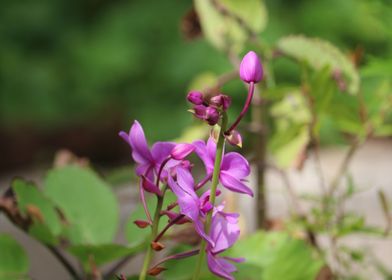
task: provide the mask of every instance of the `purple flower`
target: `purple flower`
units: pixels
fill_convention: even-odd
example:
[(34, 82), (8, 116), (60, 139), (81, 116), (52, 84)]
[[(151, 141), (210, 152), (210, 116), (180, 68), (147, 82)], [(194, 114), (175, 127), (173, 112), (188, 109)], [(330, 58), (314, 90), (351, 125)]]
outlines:
[(194, 180), (190, 172), (182, 167), (178, 166), (176, 170), (177, 174), (177, 182), (170, 176), (168, 178), (168, 184), (173, 192), (177, 197), (178, 204), (180, 208), (180, 213), (186, 216), (193, 222), (195, 229), (199, 235), (213, 245), (211, 238), (205, 233), (203, 222), (202, 220), (208, 212), (212, 210), (213, 206), (209, 202), (209, 196), (210, 192), (208, 191), (199, 198), (196, 193), (194, 189)]
[(243, 58), (240, 65), (240, 77), (243, 81), (247, 83), (252, 83), (250, 82), (256, 83), (260, 81), (263, 77), (263, 69), (260, 61), (259, 58), (255, 52), (251, 51), (250, 50)]
[(236, 270), (236, 267), (229, 261), (236, 262), (240, 262), (244, 259), (229, 258), (227, 257), (220, 257), (219, 254), (232, 246), (237, 240), (240, 234), (240, 230), (238, 224), (238, 220), (239, 214), (235, 213), (223, 213), (223, 206), (219, 206), (215, 208), (213, 216), (209, 235), (214, 243), (214, 245), (208, 244), (207, 249), (207, 260), (209, 269), (216, 275), (222, 278), (230, 280), (235, 278), (230, 274)]
[[(244, 180), (250, 173), (250, 169), (248, 161), (244, 157), (238, 153), (234, 152), (231, 152), (224, 155), (222, 161), (219, 177), (220, 183), (225, 187), (230, 190), (235, 192), (249, 194), (247, 195), (253, 196), (252, 190), (244, 184)], [(213, 173), (216, 150), (216, 144), (212, 138), (209, 138), (207, 144), (201, 140), (196, 141), (193, 143), (196, 148), (195, 152), (202, 160), (205, 166), (207, 175), (211, 175)]]
[[(143, 129), (138, 121), (134, 121), (134, 122), (128, 134), (122, 130), (119, 134), (131, 147), (132, 151), (132, 156), (134, 160), (137, 164), (136, 171), (137, 175), (139, 176), (143, 175), (151, 181), (154, 181), (154, 175), (156, 175), (162, 162), (169, 157), (171, 152), (175, 146), (175, 144), (170, 142), (156, 142), (150, 150), (147, 143)], [(171, 164), (168, 164), (165, 166), (168, 167), (171, 165), (179, 163), (173, 160), (172, 159)]]

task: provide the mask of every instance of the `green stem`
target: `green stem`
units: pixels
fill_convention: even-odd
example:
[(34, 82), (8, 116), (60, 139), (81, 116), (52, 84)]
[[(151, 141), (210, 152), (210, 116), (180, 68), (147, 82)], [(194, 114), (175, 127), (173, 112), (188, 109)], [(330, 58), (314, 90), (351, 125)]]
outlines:
[[(214, 167), (210, 197), (209, 201), (211, 205), (215, 205), (216, 191), (218, 184), (219, 180), (220, 168), (222, 160), (225, 139), (224, 134), (227, 124), (227, 117), (226, 113), (223, 113), (221, 126), (220, 129), (217, 146)], [(200, 251), (198, 260), (195, 271), (193, 276), (193, 280), (199, 279), (200, 274), (202, 265), (204, 261), (204, 259), (206, 252), (206, 247), (207, 245), (206, 240), (202, 239), (200, 247)], [(208, 235), (210, 229), (212, 217), (212, 210), (206, 216), (205, 227), (205, 231)]]
[[(160, 215), (162, 209), (164, 198), (165, 191), (167, 186), (164, 186), (162, 192), (162, 196), (157, 196), (157, 203), (153, 221), (152, 228), (151, 241), (153, 241), (157, 235), (158, 234)], [(153, 256), (153, 250), (150, 241), (147, 245), (147, 251), (144, 260), (142, 270), (139, 277), (139, 280), (145, 280), (147, 276), (149, 267)]]

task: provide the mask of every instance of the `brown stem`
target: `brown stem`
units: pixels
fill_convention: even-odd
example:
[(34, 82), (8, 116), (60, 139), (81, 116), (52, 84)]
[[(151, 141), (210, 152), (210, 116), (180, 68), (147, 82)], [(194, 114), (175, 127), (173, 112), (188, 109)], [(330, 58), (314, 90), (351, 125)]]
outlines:
[(266, 132), (264, 126), (266, 115), (266, 107), (260, 99), (260, 93), (257, 89), (255, 96), (256, 97), (252, 103), (252, 117), (251, 115), (253, 132), (255, 133), (255, 137), (253, 137), (253, 150), (255, 154), (256, 173), (257, 199), (257, 228), (266, 228), (267, 224), (266, 223), (267, 212), (266, 199), (265, 178), (266, 158)]

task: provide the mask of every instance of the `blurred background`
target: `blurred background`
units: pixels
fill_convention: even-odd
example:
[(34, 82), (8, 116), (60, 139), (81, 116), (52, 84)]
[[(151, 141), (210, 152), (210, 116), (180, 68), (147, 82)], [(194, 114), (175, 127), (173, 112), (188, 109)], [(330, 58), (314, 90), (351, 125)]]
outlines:
[[(124, 242), (124, 234), (120, 232), (138, 203), (136, 188), (129, 188), (132, 171), (129, 148), (118, 136), (119, 130), (128, 130), (134, 119), (141, 121), (150, 143), (159, 140), (171, 140), (194, 132), (185, 128), (198, 123), (187, 110), (189, 106), (185, 98), (188, 91), (201, 83), (233, 70), (233, 65), (227, 53), (214, 47), (212, 39), (203, 37), (200, 21), (191, 0), (154, 1), (150, 0), (39, 0), (24, 1), (2, 0), (0, 4), (0, 188), (5, 191), (15, 174), (41, 183), (46, 169), (52, 167), (57, 151), (66, 149), (90, 162), (111, 185), (127, 185), (123, 188), (115, 188), (115, 195), (121, 206), (120, 229), (116, 234), (116, 241)], [(319, 137), (321, 163), (318, 167), (311, 154), (305, 167), (294, 167), (286, 162), (277, 168), (271, 168), (262, 179), (266, 181), (269, 228), (282, 230), (282, 224), (288, 220), (285, 231), (296, 234), (296, 226), (308, 229), (302, 220), (298, 221), (290, 208), (284, 174), (290, 181), (310, 219), (314, 218), (315, 233), (320, 234), (320, 247), (328, 253), (330, 248), (325, 232), (329, 230), (335, 234), (329, 223), (335, 216), (321, 207), (318, 169), (324, 171), (325, 181), (330, 181), (342, 160), (349, 140), (368, 133), (360, 114), (369, 115), (369, 124), (382, 128), (376, 133), (369, 133), (369, 140), (353, 159), (349, 172), (359, 185), (358, 196), (351, 200), (354, 190), (337, 198), (348, 201), (344, 210), (356, 212), (360, 217), (344, 216), (353, 219), (339, 229), (349, 234), (367, 230), (365, 221), (378, 228), (377, 239), (355, 236), (343, 241), (357, 248), (372, 248), (380, 270), (391, 267), (392, 240), (381, 237), (387, 220), (387, 235), (392, 227), (391, 208), (381, 209), (378, 190), (383, 190), (389, 200), (392, 195), (392, 177), (390, 173), (392, 165), (392, 61), (392, 1), (386, 0), (261, 0), (262, 27), (257, 35), (265, 48), (271, 50), (282, 37), (293, 34), (301, 34), (326, 40), (337, 46), (356, 68), (362, 80), (361, 88), (363, 95), (354, 104), (352, 95), (339, 90), (334, 82), (334, 99), (331, 111), (321, 113)], [(27, 246), (32, 264), (31, 274), (39, 279), (67, 279), (67, 273), (39, 243), (18, 230), (4, 217), (1, 230), (10, 233)], [(272, 103), (281, 104), (288, 87), (295, 85), (298, 94), (303, 86), (301, 65), (283, 57), (271, 60), (269, 65), (275, 74), (276, 89), (266, 92)], [(268, 149), (277, 157), (290, 151), (290, 145), (302, 131), (302, 123), (294, 134), (283, 134), (272, 123)], [(229, 202), (239, 209), (245, 220), (242, 225), (246, 234), (256, 228), (255, 201), (243, 199), (237, 201), (228, 194)], [(239, 113), (245, 97), (244, 86), (238, 78), (224, 85), (223, 91), (232, 97), (231, 118)], [(248, 156), (251, 152), (252, 133), (250, 128), (245, 138), (244, 153)], [(140, 265), (140, 257), (127, 268), (126, 272), (137, 272)], [(370, 278), (346, 278), (351, 279), (390, 279), (370, 271)], [(271, 108), (271, 120), (279, 122), (279, 109)], [(295, 154), (311, 142), (308, 138), (295, 147)], [(257, 175), (253, 174), (250, 179), (253, 188), (257, 185)], [(294, 108), (288, 118), (295, 118), (300, 110)], [(306, 207), (310, 199), (318, 207)], [(254, 46), (250, 42), (239, 54)], [(291, 259), (300, 260), (294, 250)], [(292, 153), (288, 156), (291, 161), (298, 156)], [(386, 270), (385, 275), (391, 278), (392, 272)], [(273, 59), (280, 53), (269, 53)], [(369, 112), (361, 112), (362, 107), (368, 108)], [(331, 267), (339, 260), (328, 262)], [(284, 260), (277, 265), (279, 271)], [(335, 208), (332, 194), (331, 205)]]
[[(61, 148), (68, 148), (78, 155), (87, 157), (97, 164), (110, 165), (126, 161), (129, 154), (127, 148), (119, 140), (117, 133), (120, 129), (128, 129), (132, 120), (137, 118), (147, 128), (150, 141), (175, 138), (193, 120), (186, 111), (185, 95), (194, 76), (203, 71), (222, 73), (232, 68), (225, 55), (212, 47), (200, 34), (200, 26), (192, 9), (192, 1), (179, 0), (167, 1), (133, 0), (89, 0), (81, 1), (51, 0), (29, 1), (25, 2), (4, 0), (0, 5), (0, 173), (52, 160), (54, 152)], [(261, 36), (267, 45), (283, 35), (300, 33), (329, 40), (350, 54), (365, 57), (362, 61), (385, 62), (374, 67), (385, 67), (385, 75), (391, 75), (392, 64), (391, 60), (392, 44), (391, 28), (392, 14), (389, 0), (297, 0), (293, 1), (267, 0), (268, 24)], [(280, 62), (276, 67), (278, 82), (286, 83), (295, 79), (295, 68)], [(233, 97), (241, 100), (242, 86), (234, 82), (230, 90)], [(328, 135), (323, 141), (334, 143), (336, 139)]]

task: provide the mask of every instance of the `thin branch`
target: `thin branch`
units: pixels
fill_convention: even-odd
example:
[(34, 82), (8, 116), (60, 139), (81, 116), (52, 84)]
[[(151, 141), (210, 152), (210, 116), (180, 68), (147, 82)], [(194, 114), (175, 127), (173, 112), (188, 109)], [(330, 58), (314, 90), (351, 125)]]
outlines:
[(82, 280), (82, 278), (80, 277), (75, 269), (62, 253), (55, 247), (50, 245), (45, 245), (66, 269), (73, 278), (78, 280)]
[(294, 190), (289, 178), (286, 172), (280, 168), (276, 166), (272, 165), (268, 165), (268, 167), (277, 172), (280, 176), (284, 185), (286, 188), (293, 206), (294, 210), (299, 217), (303, 217), (304, 213), (300, 206), (299, 199), (297, 195)]
[(116, 263), (104, 273), (103, 274), (103, 279), (110, 279), (114, 274), (115, 276), (116, 272), (120, 270), (123, 266), (127, 264), (127, 262), (131, 260), (135, 255), (136, 253), (140, 251), (140, 249), (145, 248), (146, 245), (147, 244), (143, 242), (135, 248), (134, 249), (133, 253), (130, 254), (124, 257)]
[(356, 139), (352, 144), (346, 154), (340, 166), (337, 173), (331, 183), (329, 191), (329, 196), (333, 195), (336, 190), (337, 189), (342, 178), (346, 173), (350, 164), (352, 159), (360, 145), (360, 143), (359, 139)]

